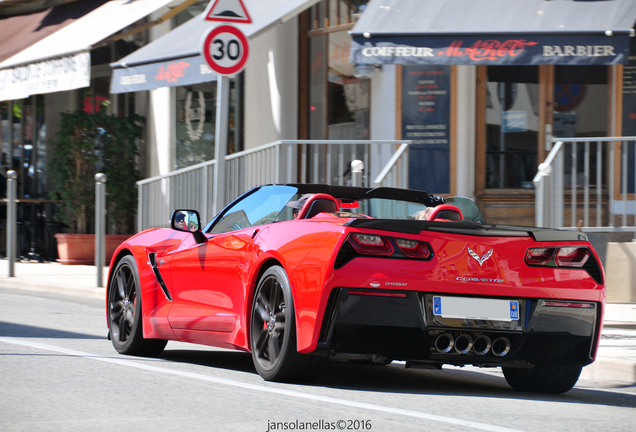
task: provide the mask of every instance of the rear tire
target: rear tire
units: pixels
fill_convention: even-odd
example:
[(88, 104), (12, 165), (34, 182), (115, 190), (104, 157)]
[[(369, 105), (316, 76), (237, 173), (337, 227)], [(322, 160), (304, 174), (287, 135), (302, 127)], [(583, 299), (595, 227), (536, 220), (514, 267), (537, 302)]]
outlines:
[(109, 283), (108, 304), (108, 317), (109, 335), (115, 349), (122, 354), (144, 356), (155, 356), (161, 354), (168, 341), (159, 339), (143, 339), (141, 303), (141, 292), (137, 268), (134, 258), (129, 255), (122, 258), (116, 266)]
[(546, 363), (538, 363), (531, 369), (502, 368), (506, 380), (511, 387), (516, 390), (526, 392), (530, 392), (556, 394), (564, 393), (573, 388), (579, 378), (582, 368), (581, 366), (569, 366), (559, 367)]
[(289, 280), (283, 268), (279, 266), (273, 266), (265, 271), (258, 284), (254, 294), (251, 317), (250, 338), (253, 363), (260, 376), (267, 381), (290, 382), (309, 381), (315, 379), (325, 367), (328, 358), (298, 353), (296, 342), (296, 333), (295, 312)]

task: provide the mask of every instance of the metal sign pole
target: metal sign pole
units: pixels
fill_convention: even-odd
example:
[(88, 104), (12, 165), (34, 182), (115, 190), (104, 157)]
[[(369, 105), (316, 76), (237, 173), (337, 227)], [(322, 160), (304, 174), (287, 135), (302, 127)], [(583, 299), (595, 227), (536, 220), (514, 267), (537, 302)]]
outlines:
[(105, 265), (105, 219), (106, 201), (105, 197), (107, 176), (102, 173), (97, 173), (94, 178), (96, 183), (96, 207), (95, 230), (95, 264), (97, 271), (97, 287), (103, 287), (103, 269)]
[(217, 214), (222, 210), (225, 205), (225, 159), (227, 152), (228, 130), (230, 87), (230, 77), (219, 75), (217, 79), (217, 104), (215, 134), (215, 156), (216, 164), (214, 178), (214, 203), (213, 214)]
[(16, 201), (17, 195), (17, 180), (18, 176), (17, 172), (13, 170), (9, 170), (7, 173), (7, 190), (8, 194), (7, 215), (7, 240), (6, 249), (9, 266), (8, 269), (8, 277), (15, 277), (15, 270), (16, 250), (17, 244), (16, 240), (17, 226), (17, 205)]

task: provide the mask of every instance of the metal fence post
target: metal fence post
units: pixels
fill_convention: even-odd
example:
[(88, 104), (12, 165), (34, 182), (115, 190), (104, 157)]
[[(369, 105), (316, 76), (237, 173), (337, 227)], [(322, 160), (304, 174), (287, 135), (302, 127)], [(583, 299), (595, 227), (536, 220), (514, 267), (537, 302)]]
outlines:
[(551, 173), (552, 169), (549, 163), (544, 162), (539, 165), (537, 174), (533, 180), (536, 192), (535, 199), (535, 226), (542, 227), (550, 226), (546, 219), (546, 210), (547, 194), (549, 190), (546, 186), (546, 182)]
[(353, 160), (351, 163), (351, 182), (352, 186), (358, 187), (362, 186), (362, 174), (364, 167), (364, 163), (360, 160)]
[(7, 173), (7, 196), (8, 200), (7, 207), (7, 229), (6, 238), (7, 242), (6, 247), (6, 251), (9, 265), (8, 270), (8, 277), (15, 277), (14, 267), (15, 269), (16, 251), (17, 244), (16, 240), (17, 236), (17, 205), (16, 201), (17, 193), (17, 181), (18, 175), (15, 170), (9, 170)]
[(105, 235), (106, 191), (106, 184), (107, 178), (106, 174), (101, 173), (97, 173), (94, 178), (96, 183), (95, 187), (96, 193), (95, 239), (95, 264), (97, 271), (97, 287), (103, 287), (103, 269), (105, 265)]

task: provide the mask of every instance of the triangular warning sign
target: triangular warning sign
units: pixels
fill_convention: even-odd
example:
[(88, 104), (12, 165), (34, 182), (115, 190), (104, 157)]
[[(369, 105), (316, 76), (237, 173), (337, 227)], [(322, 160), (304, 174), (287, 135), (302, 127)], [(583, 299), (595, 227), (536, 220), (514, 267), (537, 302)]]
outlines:
[(204, 20), (208, 21), (212, 21), (236, 23), (252, 23), (251, 18), (243, 3), (243, 0), (211, 0), (203, 15)]

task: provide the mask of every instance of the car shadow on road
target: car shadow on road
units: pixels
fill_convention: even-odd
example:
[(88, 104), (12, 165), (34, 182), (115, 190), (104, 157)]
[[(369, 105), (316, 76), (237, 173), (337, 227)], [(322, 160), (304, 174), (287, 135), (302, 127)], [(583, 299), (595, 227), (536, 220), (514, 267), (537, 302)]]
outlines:
[(332, 361), (314, 385), (340, 389), (351, 389), (393, 393), (405, 393), (443, 395), (454, 395), (543, 401), (566, 402), (636, 408), (636, 395), (609, 389), (596, 389), (576, 387), (566, 393), (558, 395), (519, 392), (511, 388), (500, 374), (453, 368), (438, 370), (423, 370), (405, 369), (403, 364), (396, 363), (386, 366), (368, 366), (352, 365), (346, 362)]
[(172, 362), (187, 363), (242, 372), (257, 374), (252, 362), (251, 354), (239, 351), (225, 350), (183, 350), (167, 349), (158, 357)]
[(0, 337), (26, 338), (75, 339), (106, 339), (103, 337), (81, 333), (65, 331), (39, 327), (10, 323), (0, 321)]
[[(322, 387), (343, 390), (353, 390), (386, 393), (466, 396), (575, 403), (584, 403), (620, 407), (636, 408), (636, 393), (632, 394), (608, 389), (595, 389), (576, 387), (565, 394), (557, 395), (518, 392), (510, 387), (501, 375), (493, 372), (485, 373), (465, 369), (453, 368), (438, 370), (425, 370), (405, 369), (403, 365), (396, 362), (387, 366), (372, 366), (356, 365), (341, 361), (330, 361), (326, 369), (314, 382), (304, 384), (314, 387)], [(186, 363), (247, 373), (257, 375), (250, 354), (236, 351), (212, 349), (208, 350), (168, 349), (161, 354), (160, 358), (173, 362)]]

